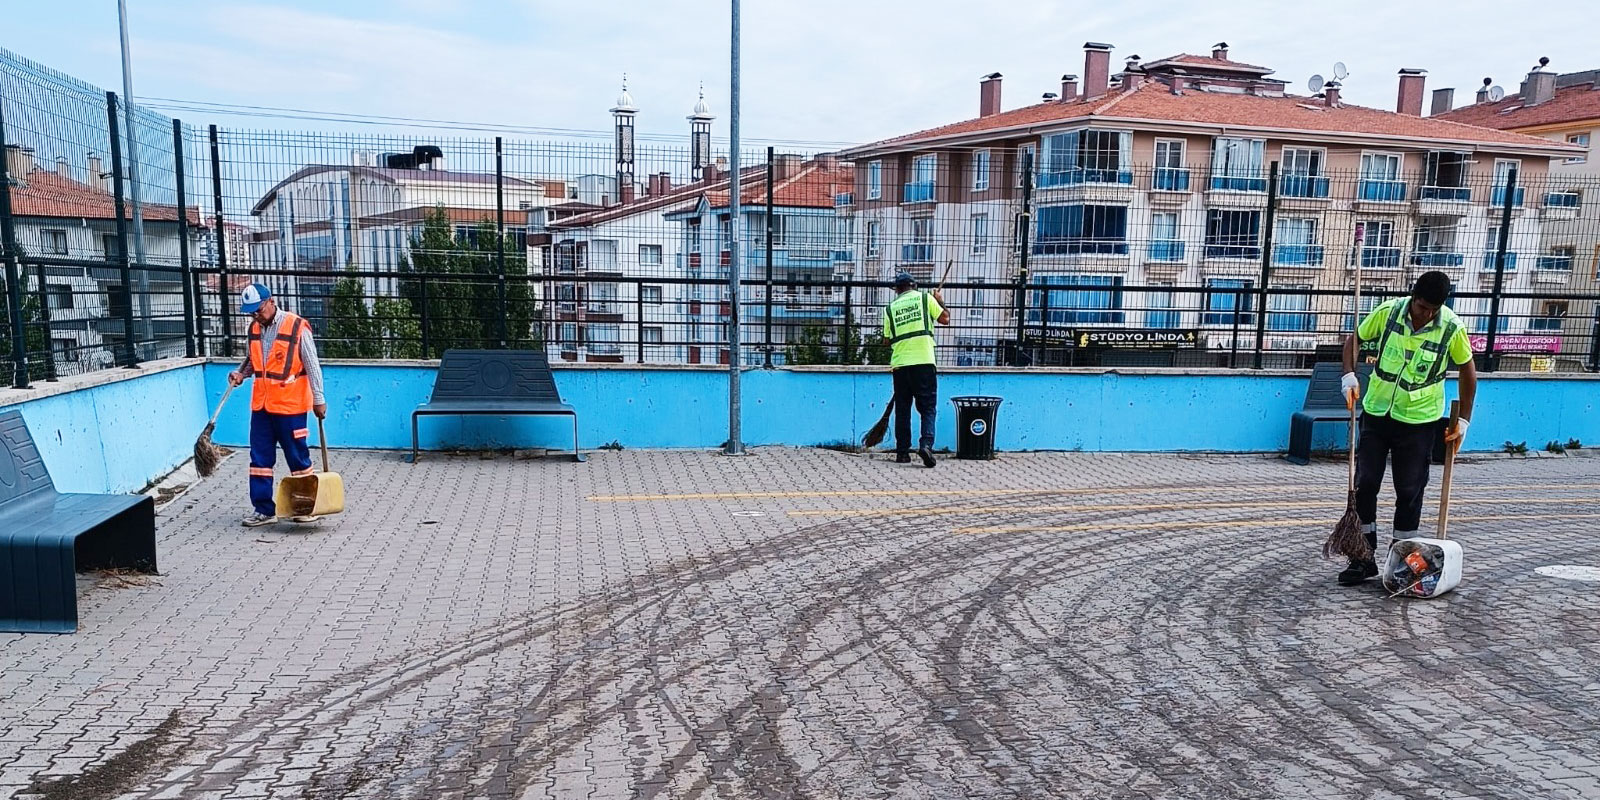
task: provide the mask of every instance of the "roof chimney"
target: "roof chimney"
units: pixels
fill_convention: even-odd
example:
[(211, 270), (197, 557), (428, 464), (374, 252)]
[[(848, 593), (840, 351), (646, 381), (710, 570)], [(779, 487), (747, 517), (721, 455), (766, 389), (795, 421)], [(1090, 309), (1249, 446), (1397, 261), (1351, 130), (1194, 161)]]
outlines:
[(1078, 81), (1078, 76), (1069, 74), (1064, 74), (1061, 79), (1061, 89), (1060, 98), (1061, 102), (1070, 102), (1077, 99)]
[(1084, 46), (1085, 54), (1084, 85), (1083, 97), (1086, 101), (1107, 94), (1109, 79), (1109, 62), (1112, 45), (1087, 41)]
[(6, 146), (5, 151), (6, 164), (9, 177), (14, 184), (20, 183), (24, 185), (29, 176), (34, 170), (34, 152), (33, 148), (14, 144)]
[(58, 155), (55, 160), (55, 172), (60, 178), (71, 180), (71, 172), (69, 163), (66, 157)]
[(1330, 108), (1337, 107), (1339, 103), (1340, 95), (1340, 83), (1335, 80), (1330, 80), (1325, 83), (1323, 92), (1326, 106)]
[(997, 72), (984, 76), (980, 84), (980, 108), (979, 117), (991, 116), (1000, 112), (1001, 106), (1001, 86), (1002, 74)]
[(1430, 116), (1436, 116), (1451, 111), (1453, 107), (1453, 88), (1443, 88), (1433, 90), (1431, 107), (1430, 108)]
[(1213, 46), (1212, 53), (1212, 58), (1220, 60), (1228, 60), (1229, 48), (1227, 42), (1219, 42)]
[(1529, 72), (1521, 87), (1521, 98), (1524, 106), (1535, 106), (1549, 101), (1554, 98), (1556, 77), (1555, 72), (1547, 72), (1543, 69), (1549, 62), (1548, 57), (1540, 57), (1538, 66)]
[(1125, 90), (1136, 88), (1144, 82), (1145, 74), (1140, 65), (1139, 55), (1130, 55), (1127, 60), (1122, 75), (1121, 85)]
[(91, 152), (86, 156), (87, 167), (86, 182), (92, 189), (106, 190), (106, 177), (102, 159), (98, 154)]
[(1421, 69), (1406, 68), (1399, 70), (1399, 79), (1396, 112), (1413, 116), (1421, 116), (1424, 93), (1426, 71)]
[(1041, 95), (1041, 102), (1047, 103), (1058, 101), (1058, 96), (1056, 93), (1046, 92)]
[(1480, 104), (1489, 102), (1490, 88), (1492, 81), (1492, 77), (1484, 77), (1481, 88), (1476, 92), (1475, 99), (1475, 103)]

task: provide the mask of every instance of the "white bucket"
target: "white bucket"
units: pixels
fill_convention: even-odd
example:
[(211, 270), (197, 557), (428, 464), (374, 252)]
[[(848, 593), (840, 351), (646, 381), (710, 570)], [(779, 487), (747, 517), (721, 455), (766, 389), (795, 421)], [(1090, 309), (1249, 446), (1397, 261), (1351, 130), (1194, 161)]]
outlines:
[[(1462, 548), (1456, 541), (1436, 538), (1411, 538), (1393, 541), (1379, 573), (1386, 590), (1404, 597), (1433, 598), (1449, 592), (1459, 584), (1462, 571)], [(1437, 577), (1419, 579), (1413, 575), (1400, 575), (1407, 569), (1405, 558), (1412, 553), (1420, 553), (1432, 568), (1423, 574)]]

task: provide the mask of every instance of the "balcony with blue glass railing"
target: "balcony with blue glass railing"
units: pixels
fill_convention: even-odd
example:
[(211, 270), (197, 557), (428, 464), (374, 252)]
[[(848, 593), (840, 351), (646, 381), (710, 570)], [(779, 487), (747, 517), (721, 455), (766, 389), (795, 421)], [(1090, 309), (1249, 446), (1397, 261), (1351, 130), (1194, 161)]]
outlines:
[(1576, 209), (1580, 207), (1581, 201), (1581, 193), (1574, 191), (1566, 192), (1553, 192), (1545, 194), (1544, 205), (1548, 208)]
[(1250, 244), (1229, 244), (1209, 243), (1204, 246), (1204, 259), (1244, 259), (1257, 261), (1261, 258), (1262, 250), (1261, 246)]
[[(1495, 207), (1504, 207), (1507, 200), (1507, 187), (1503, 185), (1493, 187), (1491, 195), (1491, 205)], [(1525, 190), (1523, 187), (1516, 187), (1511, 194), (1511, 206), (1520, 207), (1524, 205)]]
[(901, 263), (932, 263), (933, 244), (929, 243), (922, 243), (918, 244), (906, 244), (901, 246)]
[(1290, 267), (1295, 266), (1321, 266), (1324, 261), (1324, 246), (1312, 244), (1278, 244), (1273, 247), (1273, 263), (1278, 266)]
[(1220, 191), (1266, 192), (1268, 181), (1257, 172), (1246, 172), (1241, 174), (1229, 175), (1213, 175), (1210, 180), (1210, 189)]
[(1329, 180), (1326, 176), (1312, 175), (1287, 174), (1280, 176), (1279, 196), (1291, 198), (1320, 199), (1329, 198)]
[(831, 260), (835, 262), (849, 262), (855, 260), (854, 249), (835, 249), (831, 251)]
[(1185, 258), (1185, 241), (1178, 239), (1156, 239), (1149, 242), (1147, 252), (1147, 260), (1161, 262), (1182, 262)]
[(1189, 190), (1190, 178), (1190, 170), (1182, 168), (1157, 168), (1154, 172), (1152, 182), (1152, 188), (1157, 191), (1164, 191), (1183, 192)]
[(1454, 202), (1471, 202), (1471, 187), (1445, 186), (1426, 185), (1419, 187), (1418, 200), (1430, 200)]
[(1111, 255), (1127, 255), (1129, 251), (1128, 242), (1124, 239), (1077, 237), (1043, 237), (1032, 244), (1032, 252), (1036, 255), (1084, 255), (1088, 254)]
[(1536, 259), (1536, 269), (1542, 271), (1548, 271), (1571, 272), (1575, 259), (1571, 256), (1541, 256)]
[[(1496, 268), (1496, 253), (1492, 252), (1488, 252), (1484, 254), (1483, 265), (1483, 270), (1493, 272)], [(1517, 253), (1513, 251), (1508, 251), (1505, 255), (1505, 271), (1514, 271), (1517, 267)]]
[(1435, 267), (1461, 267), (1464, 263), (1464, 257), (1461, 253), (1438, 250), (1419, 250), (1412, 253), (1410, 257), (1410, 262), (1412, 266)]
[(1038, 174), (1037, 185), (1040, 189), (1083, 184), (1100, 184), (1131, 185), (1133, 176), (1131, 170), (1098, 168), (1086, 168), (1074, 167), (1066, 170), (1042, 172)]
[(1407, 199), (1407, 182), (1396, 180), (1364, 179), (1359, 182), (1358, 191), (1358, 198), (1363, 201), (1376, 202), (1401, 202)]
[(1401, 248), (1395, 247), (1382, 247), (1370, 246), (1361, 248), (1360, 257), (1360, 264), (1363, 269), (1397, 269), (1401, 268), (1402, 254)]
[(903, 203), (920, 203), (933, 201), (935, 183), (931, 181), (917, 181), (904, 184), (903, 195)]

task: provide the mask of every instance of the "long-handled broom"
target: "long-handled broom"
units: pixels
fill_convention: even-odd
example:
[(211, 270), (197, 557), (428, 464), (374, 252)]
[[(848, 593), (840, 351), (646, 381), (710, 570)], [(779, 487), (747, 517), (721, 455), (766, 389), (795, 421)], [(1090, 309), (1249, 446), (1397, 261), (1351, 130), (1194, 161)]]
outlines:
[(198, 473), (203, 477), (211, 477), (222, 457), (222, 452), (211, 440), (211, 435), (222, 410), (229, 396), (235, 387), (230, 385), (222, 397), (212, 417), (195, 442), (193, 456)]
[[(871, 449), (881, 444), (886, 436), (888, 427), (893, 411), (893, 396), (885, 406), (882, 417), (865, 433), (862, 440), (864, 449)], [(936, 290), (941, 292), (947, 280), (953, 266), (953, 260), (949, 260)]]
[[(1372, 546), (1361, 531), (1361, 524), (1356, 509), (1356, 485), (1357, 419), (1355, 402), (1347, 396), (1346, 400), (1349, 411), (1349, 446), (1347, 492), (1347, 509), (1324, 544), (1322, 552), (1325, 558), (1345, 557), (1354, 561), (1367, 561), (1373, 558)], [(1361, 294), (1361, 266), (1359, 256), (1356, 260), (1353, 295), (1353, 310), (1356, 321), (1357, 353), (1359, 357), (1360, 298)], [(1364, 238), (1364, 225), (1357, 224), (1355, 236), (1355, 246), (1359, 254)]]

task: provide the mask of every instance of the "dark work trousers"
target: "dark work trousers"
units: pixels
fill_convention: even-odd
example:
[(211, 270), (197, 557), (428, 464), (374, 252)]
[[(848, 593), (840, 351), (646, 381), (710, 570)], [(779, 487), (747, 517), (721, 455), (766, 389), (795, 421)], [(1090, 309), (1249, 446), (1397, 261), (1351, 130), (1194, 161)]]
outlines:
[[(1396, 505), (1393, 518), (1394, 535), (1398, 538), (1415, 533), (1418, 529), (1429, 473), (1436, 426), (1432, 424), (1412, 424), (1398, 421), (1388, 416), (1364, 414), (1361, 418), (1356, 470), (1356, 506), (1358, 515), (1363, 525), (1372, 525), (1376, 521), (1377, 499), (1383, 480), (1386, 462), (1392, 458)], [(1369, 538), (1375, 546), (1375, 534), (1369, 534)]]
[(896, 450), (897, 454), (908, 454), (911, 449), (911, 426), (910, 411), (914, 400), (921, 418), (920, 425), (920, 446), (933, 448), (937, 405), (937, 370), (934, 364), (907, 365), (893, 370)]
[(250, 428), (250, 451), (249, 486), (252, 505), (258, 513), (268, 516), (275, 515), (273, 468), (276, 461), (276, 450), (281, 446), (292, 477), (312, 474), (308, 442), (307, 414), (273, 414), (261, 409), (252, 413)]

